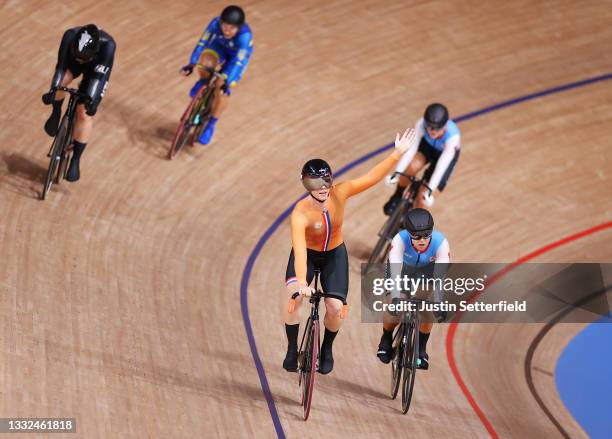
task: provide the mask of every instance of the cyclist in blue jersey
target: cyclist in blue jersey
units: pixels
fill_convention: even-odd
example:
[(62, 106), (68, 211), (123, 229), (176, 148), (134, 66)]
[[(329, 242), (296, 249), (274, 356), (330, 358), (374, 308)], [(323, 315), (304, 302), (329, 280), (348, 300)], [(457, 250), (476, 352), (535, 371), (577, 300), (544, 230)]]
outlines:
[[(433, 103), (427, 107), (423, 117), (418, 120), (415, 126), (416, 137), (413, 144), (397, 164), (395, 171), (405, 173), (411, 176), (416, 176), (428, 163), (429, 165), (423, 177), (431, 189), (431, 193), (426, 187), (422, 186), (415, 202), (415, 207), (432, 207), (435, 197), (443, 191), (458, 160), (460, 152), (460, 132), (455, 122), (449, 119), (448, 109), (440, 103)], [(410, 181), (404, 176), (398, 177), (387, 176), (385, 183), (389, 185), (397, 184), (396, 191), (386, 203), (383, 208), (385, 215), (391, 215), (400, 204), (403, 193)]]
[[(216, 82), (216, 94), (212, 110), (212, 117), (198, 140), (201, 144), (207, 145), (212, 139), (218, 118), (227, 107), (231, 89), (235, 86), (242, 76), (245, 70), (253, 51), (253, 37), (251, 29), (245, 20), (245, 14), (241, 7), (232, 5), (225, 8), (220, 15), (212, 20), (202, 35), (192, 53), (189, 64), (181, 68), (181, 74), (188, 77), (193, 71), (194, 65), (198, 63), (210, 68), (216, 68), (222, 65), (221, 72), (222, 78)], [(195, 96), (199, 89), (207, 84), (210, 74), (206, 71), (200, 68), (200, 78), (194, 85), (190, 92), (191, 97)]]
[[(408, 211), (403, 218), (404, 228), (392, 239), (392, 246), (389, 255), (391, 278), (395, 278), (407, 270), (412, 271), (420, 270), (425, 271), (437, 263), (450, 263), (450, 251), (449, 244), (442, 232), (433, 229), (434, 221), (428, 210), (421, 208), (415, 208)], [(391, 361), (393, 354), (392, 342), (393, 332), (398, 323), (398, 319), (386, 314), (383, 319), (383, 332), (379, 345), (377, 355), (382, 362), (386, 364)], [(419, 351), (418, 368), (427, 370), (429, 366), (429, 359), (426, 349), (427, 343), (434, 323), (421, 323), (419, 329)], [(438, 320), (442, 320), (446, 317), (444, 312), (433, 313)], [(397, 303), (400, 299), (398, 294), (393, 294), (393, 303)]]

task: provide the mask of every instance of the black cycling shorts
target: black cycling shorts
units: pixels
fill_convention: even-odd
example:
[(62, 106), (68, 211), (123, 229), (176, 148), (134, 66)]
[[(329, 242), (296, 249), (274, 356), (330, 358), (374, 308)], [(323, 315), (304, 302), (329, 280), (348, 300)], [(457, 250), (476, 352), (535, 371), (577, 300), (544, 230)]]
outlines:
[[(349, 271), (348, 256), (345, 244), (343, 243), (331, 250), (321, 252), (307, 248), (307, 281), (309, 285), (313, 281), (315, 268), (320, 269), (320, 281), (323, 292), (334, 295), (346, 300), (348, 294), (349, 278)], [(286, 273), (286, 281), (296, 277), (294, 266), (294, 252), (292, 248), (290, 253)]]
[[(429, 166), (425, 172), (423, 177), (425, 181), (429, 182), (432, 176), (440, 156), (441, 156), (441, 152), (432, 147), (426, 140), (424, 136), (419, 145), (418, 151), (424, 155)], [(443, 176), (442, 177), (438, 186), (438, 190), (442, 193), (452, 173), (460, 155), (460, 150), (456, 150), (454, 157)]]

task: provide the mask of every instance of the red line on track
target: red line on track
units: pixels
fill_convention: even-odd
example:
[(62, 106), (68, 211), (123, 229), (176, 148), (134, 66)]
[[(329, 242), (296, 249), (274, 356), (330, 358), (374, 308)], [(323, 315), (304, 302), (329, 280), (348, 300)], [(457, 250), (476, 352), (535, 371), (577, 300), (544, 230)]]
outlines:
[[(461, 390), (484, 426), (492, 438), (499, 439), (499, 436), (467, 387), (460, 374), (456, 363), (454, 351), (454, 339), (462, 313), (458, 313), (450, 325), (446, 340), (447, 357), (452, 372)], [(540, 248), (526, 255), (521, 257), (493, 275), (487, 282), (487, 286), (491, 285), (517, 266), (527, 262), (552, 250), (572, 242), (612, 227), (612, 221), (604, 223), (568, 236)], [(470, 302), (474, 301), (480, 294), (472, 296)]]

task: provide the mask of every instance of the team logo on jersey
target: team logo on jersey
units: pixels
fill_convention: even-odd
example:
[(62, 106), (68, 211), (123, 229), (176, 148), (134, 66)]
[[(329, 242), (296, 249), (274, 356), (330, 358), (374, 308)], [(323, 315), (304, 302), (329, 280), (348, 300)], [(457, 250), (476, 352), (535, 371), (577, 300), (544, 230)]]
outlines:
[(82, 51), (86, 44), (90, 42), (92, 39), (91, 35), (85, 30), (81, 35), (78, 43), (79, 51)]
[(104, 74), (105, 74), (109, 71), (109, 67), (108, 66), (100, 65), (100, 64), (96, 66), (94, 70), (99, 73)]
[(108, 86), (108, 81), (105, 82), (100, 95), (102, 97), (104, 97), (106, 91)]

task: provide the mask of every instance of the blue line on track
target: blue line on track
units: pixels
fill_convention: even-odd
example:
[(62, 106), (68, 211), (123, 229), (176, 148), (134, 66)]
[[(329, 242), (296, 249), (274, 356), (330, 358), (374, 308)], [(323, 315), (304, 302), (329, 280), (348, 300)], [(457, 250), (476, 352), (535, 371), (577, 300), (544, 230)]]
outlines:
[[(304, 194), (279, 215), (263, 234), (252, 251), (244, 268), (241, 280), (240, 299), (242, 316), (249, 345), (262, 388), (278, 438), (286, 438), (274, 401), (258, 351), (251, 323), (248, 307), (248, 284), (256, 260), (265, 244), (290, 214), (295, 204), (307, 194)], [(539, 98), (612, 79), (612, 72), (602, 75), (562, 85), (505, 101), (463, 115), (452, 119), (457, 123), (475, 118), (491, 112)], [(338, 177), (359, 165), (375, 157), (393, 147), (393, 142), (375, 150), (351, 162), (339, 170), (334, 176)]]

